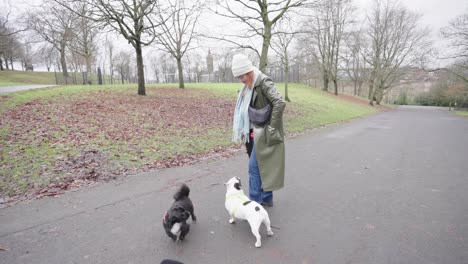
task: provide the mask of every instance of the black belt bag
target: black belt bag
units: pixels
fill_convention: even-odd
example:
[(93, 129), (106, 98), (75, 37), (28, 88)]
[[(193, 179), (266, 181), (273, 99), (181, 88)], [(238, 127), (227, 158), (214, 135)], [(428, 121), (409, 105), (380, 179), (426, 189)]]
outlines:
[(249, 107), (248, 112), (250, 121), (256, 125), (261, 126), (263, 126), (270, 120), (272, 112), (272, 105), (271, 103), (266, 106), (260, 109), (256, 109), (250, 106)]

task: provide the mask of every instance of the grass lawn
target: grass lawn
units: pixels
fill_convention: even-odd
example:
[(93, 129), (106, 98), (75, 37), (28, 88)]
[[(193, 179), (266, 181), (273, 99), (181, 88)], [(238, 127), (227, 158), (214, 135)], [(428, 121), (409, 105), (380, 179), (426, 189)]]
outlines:
[[(290, 84), (288, 90), (288, 95), (291, 102), (287, 103), (286, 112), (284, 118), (285, 124), (285, 131), (288, 133), (300, 132), (327, 124), (338, 122), (373, 113), (375, 109), (367, 105), (367, 101), (358, 99), (360, 103), (349, 102), (349, 97), (338, 97), (318, 89), (313, 89), (307, 85), (297, 84)], [(230, 83), (226, 84), (188, 84), (189, 87), (214, 90), (221, 96), (227, 96), (235, 94), (239, 89), (239, 85), (235, 83)], [(284, 97), (284, 84), (279, 83), (276, 86)]]
[[(56, 84), (58, 80), (58, 84), (66, 84), (65, 79), (63, 76), (62, 72), (37, 72), (10, 70), (0, 71), (0, 86), (26, 85), (31, 84)], [(69, 77), (67, 80), (67, 84), (79, 84), (83, 83), (82, 74), (75, 72), (69, 72)], [(89, 80), (94, 83), (97, 83), (97, 74), (93, 73), (88, 76)], [(105, 83), (110, 83), (108, 75), (103, 76)], [(114, 83), (118, 83), (121, 81), (115, 78)]]
[(456, 114), (462, 116), (468, 117), (468, 111), (452, 111)]
[(33, 84), (55, 84), (54, 72), (35, 72), (17, 71), (5, 70), (0, 72), (0, 86), (22, 85)]
[[(186, 164), (210, 155), (230, 155), (228, 149), (241, 147), (231, 142), (232, 117), (239, 84), (235, 83), (219, 84), (187, 84), (185, 89), (176, 88), (176, 84), (147, 85), (147, 96), (137, 96), (137, 85), (65, 86), (19, 92), (0, 96), (0, 198), (31, 196), (51, 193), (76, 186), (78, 182), (110, 179), (150, 169), (171, 167)], [(366, 115), (377, 112), (364, 101), (336, 96), (299, 84), (290, 84), (289, 97), (292, 101), (287, 104), (284, 116), (286, 135), (298, 133), (323, 125)], [(277, 84), (278, 89), (284, 94), (283, 84)]]

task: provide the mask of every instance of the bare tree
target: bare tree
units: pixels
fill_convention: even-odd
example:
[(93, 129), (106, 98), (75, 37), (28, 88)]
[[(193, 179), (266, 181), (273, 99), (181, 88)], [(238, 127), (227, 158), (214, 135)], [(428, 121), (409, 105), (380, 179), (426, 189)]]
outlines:
[(20, 59), (23, 57), (24, 53), (24, 46), (19, 40), (16, 35), (6, 35), (1, 37), (0, 42), (1, 40), (0, 47), (0, 60), (4, 61), (6, 69), (9, 69), (14, 70), (13, 60)]
[(73, 51), (67, 53), (67, 65), (69, 69), (72, 73), (73, 83), (77, 84), (76, 79), (76, 71), (83, 72), (84, 58), (80, 55), (77, 53)]
[(8, 45), (7, 44), (8, 38), (6, 38), (10, 35), (9, 33), (10, 31), (7, 26), (8, 20), (8, 16), (0, 16), (0, 70), (2, 71), (4, 70), (3, 65), (3, 57), (6, 49)]
[(72, 51), (78, 54), (84, 58), (86, 69), (83, 73), (83, 84), (88, 84), (88, 75), (91, 71), (91, 65), (93, 58), (94, 60), (98, 49), (99, 32), (100, 30), (99, 25), (94, 21), (89, 18), (91, 12), (90, 8), (88, 4), (84, 2), (77, 2), (73, 8), (78, 14), (75, 24), (74, 31), (73, 30), (74, 35), (73, 40), (70, 44)]
[(291, 50), (291, 45), (299, 32), (294, 30), (292, 26), (292, 21), (289, 19), (285, 19), (277, 25), (279, 26), (275, 29), (277, 30), (271, 46), (278, 56), (281, 62), (284, 73), (285, 92), (284, 96), (286, 101), (290, 102), (288, 94), (288, 88), (290, 68), (291, 63), (295, 61), (298, 53), (296, 53), (296, 56), (293, 56)]
[(79, 13), (72, 7), (75, 2), (87, 3), (91, 11), (88, 17), (94, 21), (103, 23), (122, 35), (135, 50), (136, 58), (138, 86), (138, 95), (146, 95), (144, 67), (142, 51), (143, 47), (151, 44), (154, 40), (156, 36), (154, 30), (159, 25), (154, 23), (152, 16), (155, 12), (162, 12), (160, 8), (158, 0), (52, 0), (77, 14)]
[(331, 67), (330, 68), (331, 79), (334, 85), (334, 91), (335, 95), (338, 95), (338, 74), (339, 60), (341, 52), (342, 46), (342, 41), (347, 25), (352, 22), (351, 17), (353, 15), (354, 11), (351, 0), (335, 0), (332, 6), (331, 10), (333, 30), (332, 44), (330, 50)]
[(353, 83), (353, 94), (356, 96), (360, 96), (363, 83), (368, 78), (365, 60), (364, 60), (362, 55), (363, 45), (364, 41), (362, 32), (363, 31), (359, 30), (348, 33), (346, 38), (345, 45), (345, 51), (343, 54), (344, 69), (346, 73)]
[(234, 55), (234, 51), (231, 49), (227, 48), (223, 48), (219, 53), (213, 54), (214, 58), (217, 60), (218, 68), (215, 74), (217, 77), (217, 81), (220, 82), (225, 82), (232, 81), (233, 78), (231, 68), (231, 64), (232, 56)]
[(200, 82), (201, 80), (204, 63), (202, 62), (204, 62), (200, 54), (196, 52), (189, 52), (184, 58), (184, 65), (187, 65), (184, 68), (188, 76), (188, 81), (191, 82)]
[(178, 74), (179, 88), (184, 88), (183, 65), (182, 60), (187, 51), (192, 47), (193, 41), (197, 39), (199, 35), (196, 30), (199, 18), (204, 4), (198, 1), (190, 3), (190, 1), (178, 0), (168, 1), (169, 9), (168, 16), (162, 13), (159, 13), (158, 22), (161, 26), (156, 31), (156, 44), (161, 45), (177, 62)]
[(442, 28), (441, 31), (442, 36), (450, 42), (449, 51), (451, 54), (445, 57), (452, 58), (457, 58), (468, 59), (468, 13), (459, 16), (454, 19), (450, 21), (449, 26)]
[(1, 14), (0, 15), (0, 37), (9, 36), (14, 35), (20, 32), (26, 31), (27, 29), (28, 28), (14, 29), (10, 26), (8, 26), (9, 21), (10, 23), (9, 16), (11, 12), (12, 11), (8, 11), (5, 15)]
[(102, 52), (104, 56), (102, 63), (103, 75), (107, 66), (109, 71), (110, 84), (114, 84), (114, 75), (115, 69), (114, 65), (115, 65), (114, 59), (115, 59), (114, 53), (115, 49), (114, 42), (115, 41), (109, 34), (107, 34), (106, 33)]
[(162, 71), (162, 67), (161, 66), (160, 61), (157, 55), (153, 55), (150, 60), (150, 65), (152, 72), (155, 77), (155, 79), (156, 83), (160, 83), (160, 75)]
[(36, 61), (42, 61), (45, 65), (47, 69), (48, 72), (50, 72), (50, 69), (57, 57), (56, 50), (48, 43), (43, 45), (37, 49), (35, 53)]
[[(16, 51), (16, 56), (15, 58), (20, 60), (23, 70), (28, 71), (33, 71), (34, 69), (33, 64), (32, 45), (28, 40), (25, 40), (24, 43), (20, 44), (21, 49), (18, 49), (18, 51)], [(13, 61), (10, 62), (13, 64)]]
[(170, 55), (166, 53), (167, 54), (161, 54), (159, 58), (159, 59), (161, 65), (162, 73), (164, 78), (164, 82), (166, 83), (170, 83), (175, 82), (175, 74), (177, 66), (173, 63), (173, 59)]
[(206, 65), (204, 62), (205, 62), (202, 57), (199, 53), (194, 53), (189, 57), (192, 57), (193, 64), (191, 72), (194, 73), (195, 73), (196, 82), (201, 82), (202, 80), (202, 76), (204, 72), (207, 72)]
[(442, 59), (455, 59), (450, 68), (449, 67), (438, 68), (430, 71), (445, 70), (456, 76), (462, 80), (466, 83), (468, 83), (468, 78), (466, 72), (468, 68), (468, 14), (464, 14), (457, 17), (450, 22), (448, 26), (441, 29), (442, 38), (446, 39), (449, 43), (448, 47), (446, 48), (447, 54), (442, 57)]
[(28, 17), (29, 28), (37, 34), (44, 40), (52, 45), (60, 54), (60, 62), (64, 77), (66, 78), (70, 75), (68, 75), (66, 59), (66, 50), (73, 35), (73, 24), (75, 17), (70, 11), (65, 8), (48, 3), (44, 3), (39, 9), (34, 12), (29, 12)]
[[(224, 17), (236, 20), (242, 24), (247, 28), (247, 32), (243, 31), (238, 34), (225, 34), (222, 40), (230, 42), (240, 48), (248, 48), (254, 50), (260, 59), (259, 67), (261, 71), (265, 71), (267, 64), (268, 52), (270, 47), (274, 26), (287, 12), (291, 12), (296, 9), (307, 4), (310, 0), (264, 0), (260, 1), (244, 0), (217, 0), (215, 8), (212, 11)], [(262, 41), (260, 54), (253, 44), (245, 43), (258, 36)]]
[(310, 35), (307, 39), (312, 43), (311, 50), (313, 55), (319, 63), (319, 66), (322, 74), (323, 86), (323, 90), (328, 90), (330, 81), (332, 81), (334, 85), (334, 93), (338, 95), (338, 68), (341, 49), (342, 39), (345, 32), (345, 27), (350, 21), (350, 16), (353, 12), (353, 8), (351, 4), (351, 0), (320, 0), (313, 10), (311, 17), (306, 23), (310, 28), (308, 28)]
[(18, 37), (18, 33), (24, 31), (24, 29), (19, 29), (19, 30), (14, 27), (8, 25), (10, 21), (9, 19), (10, 11), (5, 15), (0, 15), (0, 70), (4, 70), (3, 63), (5, 63), (6, 70), (10, 68), (8, 67), (9, 62), (11, 67), (13, 70), (13, 60), (15, 59), (22, 58), (24, 53), (22, 48), (24, 47), (20, 42)]
[(113, 59), (115, 63), (115, 67), (120, 76), (121, 80), (121, 83), (124, 84), (125, 80), (129, 81), (131, 74), (131, 65), (130, 67), (132, 57), (130, 52), (122, 51), (120, 51), (115, 57), (114, 59)]
[[(153, 30), (155, 26), (149, 17), (153, 12), (158, 3), (156, 0), (151, 1), (145, 0), (134, 0), (130, 1), (122, 0), (99, 0), (90, 2), (94, 4), (96, 19), (106, 23), (118, 32), (132, 45), (135, 50), (137, 66), (138, 90), (138, 95), (146, 95), (143, 58), (142, 53), (142, 47), (150, 44), (154, 39)], [(145, 40), (144, 34), (151, 35), (148, 40)]]
[(376, 0), (369, 16), (368, 17), (369, 27), (367, 31), (367, 37), (370, 42), (365, 50), (365, 60), (371, 66), (369, 92), (368, 96), (370, 105), (373, 105), (374, 99), (378, 105), (383, 98), (384, 94), (389, 91), (392, 87), (399, 84), (399, 81), (409, 68), (417, 64), (426, 53), (430, 46), (427, 40), (429, 30), (426, 28), (422, 29), (418, 24), (420, 16), (411, 12), (404, 7), (389, 0)]
[(211, 76), (214, 72), (214, 64), (213, 66), (214, 58), (212, 54), (210, 48), (206, 57), (206, 67), (208, 75), (208, 82), (211, 82)]

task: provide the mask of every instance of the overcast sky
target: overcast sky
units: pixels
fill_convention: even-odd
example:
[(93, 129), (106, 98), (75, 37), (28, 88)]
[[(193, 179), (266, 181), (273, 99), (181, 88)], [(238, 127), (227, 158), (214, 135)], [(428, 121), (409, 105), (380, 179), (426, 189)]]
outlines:
[[(422, 23), (431, 27), (435, 35), (441, 27), (448, 25), (448, 22), (455, 17), (464, 13), (468, 13), (468, 0), (400, 0), (400, 2), (411, 10), (423, 15), (422, 19)], [(16, 13), (29, 4), (31, 5), (39, 3), (37, 0), (0, 0), (0, 9), (2, 13), (9, 9)], [(374, 0), (354, 0), (357, 6), (362, 10), (370, 9), (370, 3)]]
[[(410, 9), (419, 13), (423, 14), (423, 22), (437, 29), (446, 25), (453, 18), (464, 13), (468, 12), (468, 0), (400, 0), (400, 2)], [(12, 7), (16, 7), (18, 3), (24, 3), (37, 4), (38, 0), (0, 0), (0, 10), (7, 10)], [(354, 0), (359, 7), (363, 9), (367, 9), (373, 0)]]
[[(438, 32), (440, 28), (447, 26), (450, 20), (464, 13), (468, 13), (468, 0), (399, 0), (402, 4), (412, 11), (422, 14), (421, 22), (423, 25), (427, 25), (431, 27), (434, 33)], [(369, 9), (373, 0), (354, 0), (358, 7), (362, 9)]]
[[(440, 48), (444, 44), (440, 41), (439, 36), (440, 28), (447, 26), (450, 21), (461, 14), (468, 13), (468, 0), (400, 0), (400, 2), (409, 9), (422, 15), (421, 21), (421, 25), (428, 25), (432, 30), (432, 37), (435, 42), (435, 46)], [(39, 4), (40, 0), (0, 0), (0, 13), (3, 14), (8, 10), (12, 11), (10, 19), (17, 16), (28, 7)], [(353, 0), (357, 7), (362, 13), (371, 8), (371, 3), (375, 0)]]

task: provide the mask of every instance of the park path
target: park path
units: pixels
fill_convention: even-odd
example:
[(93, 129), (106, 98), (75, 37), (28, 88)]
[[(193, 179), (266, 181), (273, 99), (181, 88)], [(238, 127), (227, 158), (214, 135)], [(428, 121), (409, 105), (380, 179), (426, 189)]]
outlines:
[(27, 90), (44, 88), (53, 87), (57, 85), (19, 85), (17, 86), (0, 86), (0, 94), (4, 94), (7, 93), (20, 91)]
[[(262, 228), (262, 249), (254, 248), (254, 240), (246, 221), (230, 225), (224, 206), (225, 189), (222, 183), (233, 176), (240, 176), (248, 190), (247, 156), (241, 152), (233, 158), (204, 162), (191, 166), (155, 171), (65, 194), (57, 198), (46, 198), (7, 208), (0, 209), (0, 247), (7, 251), (0, 251), (0, 263), (158, 263), (165, 258), (176, 259), (185, 263), (391, 263), (443, 263), (460, 264), (468, 262), (468, 119), (454, 115), (443, 108), (400, 107), (395, 110), (315, 130), (309, 134), (286, 140), (286, 188), (275, 192), (275, 206), (267, 209), (276, 234), (270, 238)], [(172, 195), (181, 182), (187, 183), (192, 189), (191, 195), (198, 219), (183, 243), (175, 244), (163, 232), (161, 218), (170, 205)]]

